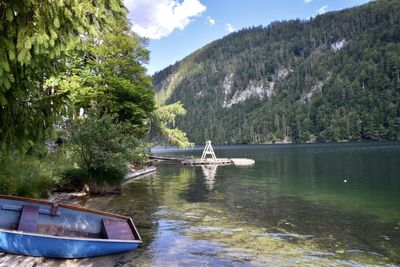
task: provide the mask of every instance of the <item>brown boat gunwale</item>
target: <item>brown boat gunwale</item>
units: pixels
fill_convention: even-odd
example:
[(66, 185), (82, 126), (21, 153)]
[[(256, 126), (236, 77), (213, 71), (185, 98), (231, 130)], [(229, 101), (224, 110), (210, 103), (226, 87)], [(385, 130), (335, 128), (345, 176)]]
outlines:
[(60, 207), (70, 209), (92, 213), (100, 215), (108, 216), (127, 220), (131, 218), (126, 216), (96, 210), (87, 208), (79, 207), (72, 205), (53, 202), (49, 201), (33, 199), (29, 198), (18, 197), (14, 196), (0, 195), (0, 199), (4, 199), (20, 201), (29, 202), (40, 204), (42, 204), (52, 206), (57, 203), (58, 207)]

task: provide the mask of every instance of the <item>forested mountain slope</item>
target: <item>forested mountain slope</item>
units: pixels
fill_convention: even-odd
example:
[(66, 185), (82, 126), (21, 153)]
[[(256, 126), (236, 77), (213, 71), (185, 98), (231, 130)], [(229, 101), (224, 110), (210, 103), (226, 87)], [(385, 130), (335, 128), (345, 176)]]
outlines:
[(188, 112), (186, 117), (177, 119), (177, 126), (187, 132), (189, 138), (197, 144), (209, 139), (219, 144), (232, 143), (304, 142), (313, 141), (325, 142), (347, 140), (400, 140), (400, 0), (378, 0), (358, 7), (324, 14), (306, 21), (297, 20), (273, 23), (266, 27), (255, 27), (235, 32), (200, 49), (179, 62), (155, 74), (153, 79), (158, 101), (162, 103), (171, 103), (181, 100)]

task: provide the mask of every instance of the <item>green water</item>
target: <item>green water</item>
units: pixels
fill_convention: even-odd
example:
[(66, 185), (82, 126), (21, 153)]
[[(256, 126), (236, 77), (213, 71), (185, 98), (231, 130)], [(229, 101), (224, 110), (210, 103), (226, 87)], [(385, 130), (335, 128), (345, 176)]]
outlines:
[[(124, 263), (163, 266), (177, 265), (188, 266), (199, 265), (230, 266), (234, 265), (277, 266), (333, 266), (400, 265), (400, 143), (360, 143), (355, 144), (228, 146), (214, 148), (218, 157), (245, 157), (254, 159), (257, 163), (251, 167), (221, 166), (217, 167), (183, 167), (166, 163), (159, 163), (155, 174), (125, 184), (122, 196), (112, 197), (106, 205), (106, 209), (128, 215), (134, 218), (145, 244), (141, 249), (128, 255)], [(154, 151), (163, 156), (201, 156), (201, 150), (170, 151)]]

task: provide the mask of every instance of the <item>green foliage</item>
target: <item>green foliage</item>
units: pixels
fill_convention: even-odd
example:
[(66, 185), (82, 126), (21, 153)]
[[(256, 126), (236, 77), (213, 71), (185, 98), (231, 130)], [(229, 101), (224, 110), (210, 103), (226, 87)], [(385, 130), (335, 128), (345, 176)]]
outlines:
[(130, 162), (132, 163), (136, 163), (144, 165), (144, 164), (148, 163), (149, 158), (150, 154), (150, 150), (153, 144), (142, 141), (138, 143), (137, 146), (130, 150), (128, 156)]
[[(148, 61), (149, 52), (145, 47), (147, 41), (131, 32), (126, 17), (127, 13), (122, 0), (40, 1), (24, 0), (20, 1), (0, 0), (0, 82), (0, 153), (12, 153), (27, 154), (42, 158), (48, 151), (37, 149), (44, 140), (55, 139), (55, 124), (66, 126), (66, 117), (75, 118), (80, 107), (89, 110), (92, 105), (101, 106), (101, 110), (88, 112), (85, 119), (72, 120), (73, 130), (70, 135), (78, 161), (78, 168), (73, 168), (62, 165), (65, 174), (79, 182), (110, 185), (119, 184), (126, 172), (127, 155), (137, 147), (136, 137), (144, 137), (148, 131), (147, 121), (154, 108), (154, 95), (151, 89), (151, 81), (142, 65)], [(32, 173), (36, 178), (1, 179), (5, 192), (31, 194), (25, 187), (29, 188), (29, 180), (40, 181), (45, 180), (35, 162)], [(43, 184), (43, 191), (49, 187)]]
[[(187, 115), (176, 119), (177, 127), (187, 133), (190, 139), (197, 143), (202, 143), (207, 139), (219, 144), (229, 143), (309, 142), (313, 141), (326, 142), (350, 140), (400, 140), (400, 15), (400, 2), (396, 0), (380, 0), (358, 7), (337, 12), (330, 12), (305, 21), (298, 20), (273, 23), (267, 27), (254, 27), (236, 32), (205, 46), (183, 60), (154, 75), (153, 80), (158, 101), (166, 105), (180, 100), (187, 109)], [(242, 102), (238, 101), (227, 107), (231, 100), (240, 100), (240, 95), (257, 87), (263, 88), (262, 98), (254, 95)], [(344, 39), (343, 47), (335, 51), (331, 45), (338, 44)]]
[(97, 107), (92, 109), (88, 109), (85, 118), (80, 118), (73, 122), (70, 131), (70, 142), (73, 146), (73, 157), (77, 164), (74, 169), (67, 170), (64, 174), (65, 177), (73, 182), (87, 183), (90, 185), (117, 185), (121, 183), (127, 172), (127, 165), (129, 157), (129, 152), (137, 146), (137, 140), (126, 132), (132, 127), (127, 123), (115, 123), (115, 116), (108, 114), (101, 114)]
[(66, 97), (65, 93), (56, 87), (47, 85), (45, 80), (56, 75), (66, 67), (76, 46), (80, 44), (82, 36), (92, 36), (100, 29), (109, 27), (115, 21), (125, 17), (126, 13), (122, 1), (96, 0), (68, 1), (46, 1), (24, 0), (20, 1), (6, 0), (0, 0), (0, 111), (0, 149), (12, 150), (16, 148), (26, 150), (32, 143), (41, 141), (47, 136), (52, 134), (54, 121), (62, 113), (65, 103)]
[[(142, 161), (147, 157), (148, 149), (135, 138), (143, 138), (148, 132), (147, 121), (154, 109), (154, 94), (151, 88), (151, 81), (143, 66), (148, 60), (149, 52), (145, 48), (146, 40), (130, 32), (126, 18), (120, 20), (109, 29), (102, 30), (94, 37), (86, 40), (75, 59), (69, 62), (70, 69), (55, 79), (54, 83), (68, 93), (70, 100), (73, 105), (75, 117), (72, 121), (72, 127), (70, 131), (70, 138), (77, 161), (77, 166), (66, 171), (64, 175), (71, 184), (81, 184), (88, 183), (92, 191), (104, 187), (106, 191), (120, 184), (126, 174), (128, 161)], [(83, 109), (87, 112), (83, 118), (77, 117), (77, 113)]]
[(183, 148), (193, 146), (193, 144), (189, 142), (188, 138), (186, 137), (186, 133), (177, 128), (171, 128), (175, 126), (175, 121), (177, 116), (183, 116), (187, 113), (183, 106), (181, 102), (177, 102), (172, 104), (168, 105), (161, 106), (156, 109), (153, 114), (151, 126), (150, 137), (151, 140), (160, 143), (164, 144), (177, 146)]
[(82, 55), (77, 58), (75, 62), (71, 62), (72, 71), (67, 71), (59, 82), (62, 86), (70, 95), (70, 99), (77, 111), (81, 108), (89, 108), (93, 102), (101, 104), (105, 112), (112, 114), (116, 114), (116, 120), (123, 122), (129, 122), (132, 126), (132, 134), (139, 138), (144, 136), (148, 130), (147, 121), (154, 109), (154, 94), (151, 88), (151, 81), (143, 65), (148, 61), (149, 51), (145, 48), (146, 40), (136, 35), (130, 31), (126, 19), (122, 19), (109, 30), (105, 30), (101, 32), (93, 38), (87, 40), (81, 50)]
[(3, 194), (38, 198), (46, 197), (51, 188), (54, 186), (58, 179), (56, 171), (53, 169), (48, 161), (40, 160), (35, 157), (29, 156), (24, 157), (10, 156), (0, 156), (0, 165), (5, 167), (0, 169), (0, 194)]

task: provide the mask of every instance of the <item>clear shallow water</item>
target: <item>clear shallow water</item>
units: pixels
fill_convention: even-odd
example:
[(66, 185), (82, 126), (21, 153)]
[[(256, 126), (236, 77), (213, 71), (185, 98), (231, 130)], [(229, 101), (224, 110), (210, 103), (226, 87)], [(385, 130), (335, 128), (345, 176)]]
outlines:
[[(300, 265), (331, 266), (400, 265), (400, 143), (359, 143), (355, 144), (265, 145), (214, 147), (217, 157), (247, 157), (257, 160), (253, 167), (220, 166), (200, 167), (186, 167), (165, 163), (158, 164), (156, 174), (124, 184), (123, 195), (110, 198), (104, 208), (133, 217), (145, 243), (141, 249), (130, 254), (126, 263), (137, 263), (162, 266), (179, 265), (187, 266), (210, 265), (226, 266), (239, 265), (275, 265), (287, 266)], [(164, 156), (201, 156), (201, 150), (190, 150), (180, 151), (155, 151)]]

